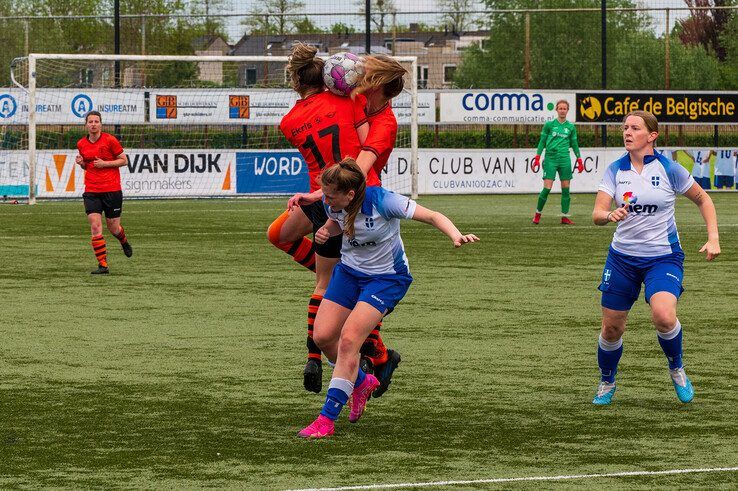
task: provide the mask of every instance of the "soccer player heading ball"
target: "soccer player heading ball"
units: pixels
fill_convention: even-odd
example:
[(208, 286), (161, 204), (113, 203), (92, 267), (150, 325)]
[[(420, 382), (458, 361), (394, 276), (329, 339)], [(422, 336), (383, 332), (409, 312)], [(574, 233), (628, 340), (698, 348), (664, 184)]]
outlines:
[(307, 438), (322, 438), (334, 434), (334, 424), (344, 406), (351, 400), (350, 422), (358, 422), (372, 393), (379, 385), (378, 379), (360, 369), (360, 349), (364, 340), (378, 322), (397, 305), (407, 291), (412, 281), (400, 232), (400, 219), (411, 219), (432, 225), (448, 236), (455, 247), (478, 241), (478, 237), (472, 234), (462, 234), (450, 220), (440, 213), (424, 208), (408, 198), (378, 187), (367, 187), (363, 172), (354, 160), (349, 158), (323, 172), (321, 182), (324, 195), (324, 204), (328, 219), (315, 235), (315, 243), (324, 243), (332, 237), (342, 237), (341, 260), (336, 266), (315, 321), (314, 340), (335, 366), (323, 409), (315, 421), (299, 432), (299, 436)]
[[(306, 161), (310, 178), (310, 193), (298, 193), (288, 201), (288, 210), (282, 213), (269, 227), (268, 236), (270, 242), (293, 257), (295, 261), (316, 273), (316, 284), (308, 305), (308, 359), (303, 372), (303, 383), (306, 390), (317, 393), (322, 390), (322, 353), (313, 340), (313, 327), (315, 316), (335, 265), (341, 256), (341, 241), (339, 236), (322, 243), (315, 243), (305, 236), (323, 226), (327, 218), (320, 196), (319, 175), (323, 169), (333, 166), (345, 156), (355, 157), (363, 152), (362, 145), (370, 131), (368, 118), (365, 112), (366, 100), (362, 95), (353, 99), (336, 95), (326, 90), (324, 82), (324, 61), (316, 57), (317, 49), (298, 42), (294, 47), (287, 69), (293, 88), (302, 97), (280, 122), (280, 129), (293, 146), (298, 149)], [(389, 386), (393, 372), (400, 360), (400, 354), (385, 347), (377, 327), (366, 340), (367, 363), (371, 363), (382, 381), (384, 391)], [(370, 170), (367, 179), (370, 185), (380, 185), (379, 179), (374, 171)]]
[(658, 122), (650, 112), (633, 111), (624, 118), (623, 133), (626, 154), (608, 167), (599, 188), (593, 213), (593, 222), (598, 225), (617, 224), (603, 272), (601, 285), (602, 325), (598, 343), (598, 362), (601, 373), (601, 380), (592, 404), (609, 405), (616, 389), (615, 380), (618, 363), (623, 351), (622, 337), (629, 311), (640, 294), (641, 284), (645, 284), (645, 300), (649, 305), (659, 344), (667, 358), (669, 371), (678, 399), (684, 403), (690, 402), (695, 394), (692, 385), (685, 372), (682, 360), (682, 327), (677, 317), (677, 303), (682, 291), (684, 253), (681, 247), (674, 217), (674, 207), (677, 195), (681, 193), (697, 205), (706, 223), (708, 239), (701, 249), (709, 262), (721, 253), (715, 207), (710, 197), (681, 165), (655, 150), (655, 142), (658, 136)]
[(85, 115), (85, 123), (88, 134), (77, 142), (78, 154), (75, 159), (75, 163), (85, 170), (85, 191), (83, 195), (84, 204), (90, 226), (92, 247), (98, 261), (98, 268), (92, 271), (92, 274), (108, 274), (107, 252), (105, 239), (102, 234), (102, 213), (105, 213), (107, 228), (119, 241), (126, 256), (131, 258), (133, 250), (120, 223), (122, 210), (122, 194), (119, 168), (127, 164), (127, 158), (119, 141), (112, 135), (101, 131), (102, 125), (100, 112), (91, 111)]

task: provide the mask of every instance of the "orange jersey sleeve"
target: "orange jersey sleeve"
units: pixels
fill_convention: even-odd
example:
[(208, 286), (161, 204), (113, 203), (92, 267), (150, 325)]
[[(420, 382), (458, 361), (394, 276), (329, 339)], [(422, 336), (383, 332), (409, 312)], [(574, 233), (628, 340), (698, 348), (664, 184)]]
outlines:
[(396, 141), (398, 127), (396, 118), (389, 104), (382, 109), (368, 116), (370, 127), (368, 136), (362, 148), (375, 154), (378, 157), (373, 166), (374, 170), (379, 177), (387, 163)]

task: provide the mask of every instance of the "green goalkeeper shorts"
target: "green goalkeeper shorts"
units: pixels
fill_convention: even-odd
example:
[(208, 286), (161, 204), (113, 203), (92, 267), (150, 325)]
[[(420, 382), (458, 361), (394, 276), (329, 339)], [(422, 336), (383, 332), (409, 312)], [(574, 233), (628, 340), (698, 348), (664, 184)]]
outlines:
[(571, 161), (567, 160), (562, 161), (558, 160), (544, 160), (542, 165), (543, 169), (543, 179), (555, 180), (558, 171), (560, 181), (561, 180), (571, 180), (573, 175)]

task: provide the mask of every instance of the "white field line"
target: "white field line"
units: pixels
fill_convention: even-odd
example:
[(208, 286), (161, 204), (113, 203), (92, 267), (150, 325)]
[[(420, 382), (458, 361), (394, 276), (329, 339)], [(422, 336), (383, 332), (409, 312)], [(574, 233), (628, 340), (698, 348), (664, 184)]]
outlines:
[(321, 488), (312, 488), (296, 489), (290, 491), (336, 491), (407, 488), (468, 485), (502, 483), (540, 481), (559, 481), (581, 479), (594, 479), (641, 476), (649, 476), (672, 475), (703, 473), (734, 472), (738, 471), (738, 467), (724, 467), (718, 468), (675, 469), (656, 471), (630, 471), (610, 473), (548, 476), (539, 476), (469, 480), (444, 481), (388, 484), (376, 484)]

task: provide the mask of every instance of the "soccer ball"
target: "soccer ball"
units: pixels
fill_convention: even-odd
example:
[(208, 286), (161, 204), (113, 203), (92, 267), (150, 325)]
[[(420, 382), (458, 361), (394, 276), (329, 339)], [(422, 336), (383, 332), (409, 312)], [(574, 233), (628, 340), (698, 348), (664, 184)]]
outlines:
[(344, 52), (335, 54), (326, 60), (324, 65), (323, 76), (324, 81), (328, 89), (335, 94), (341, 96), (349, 96), (351, 92), (360, 82), (364, 73), (363, 64), (361, 58), (352, 53)]

